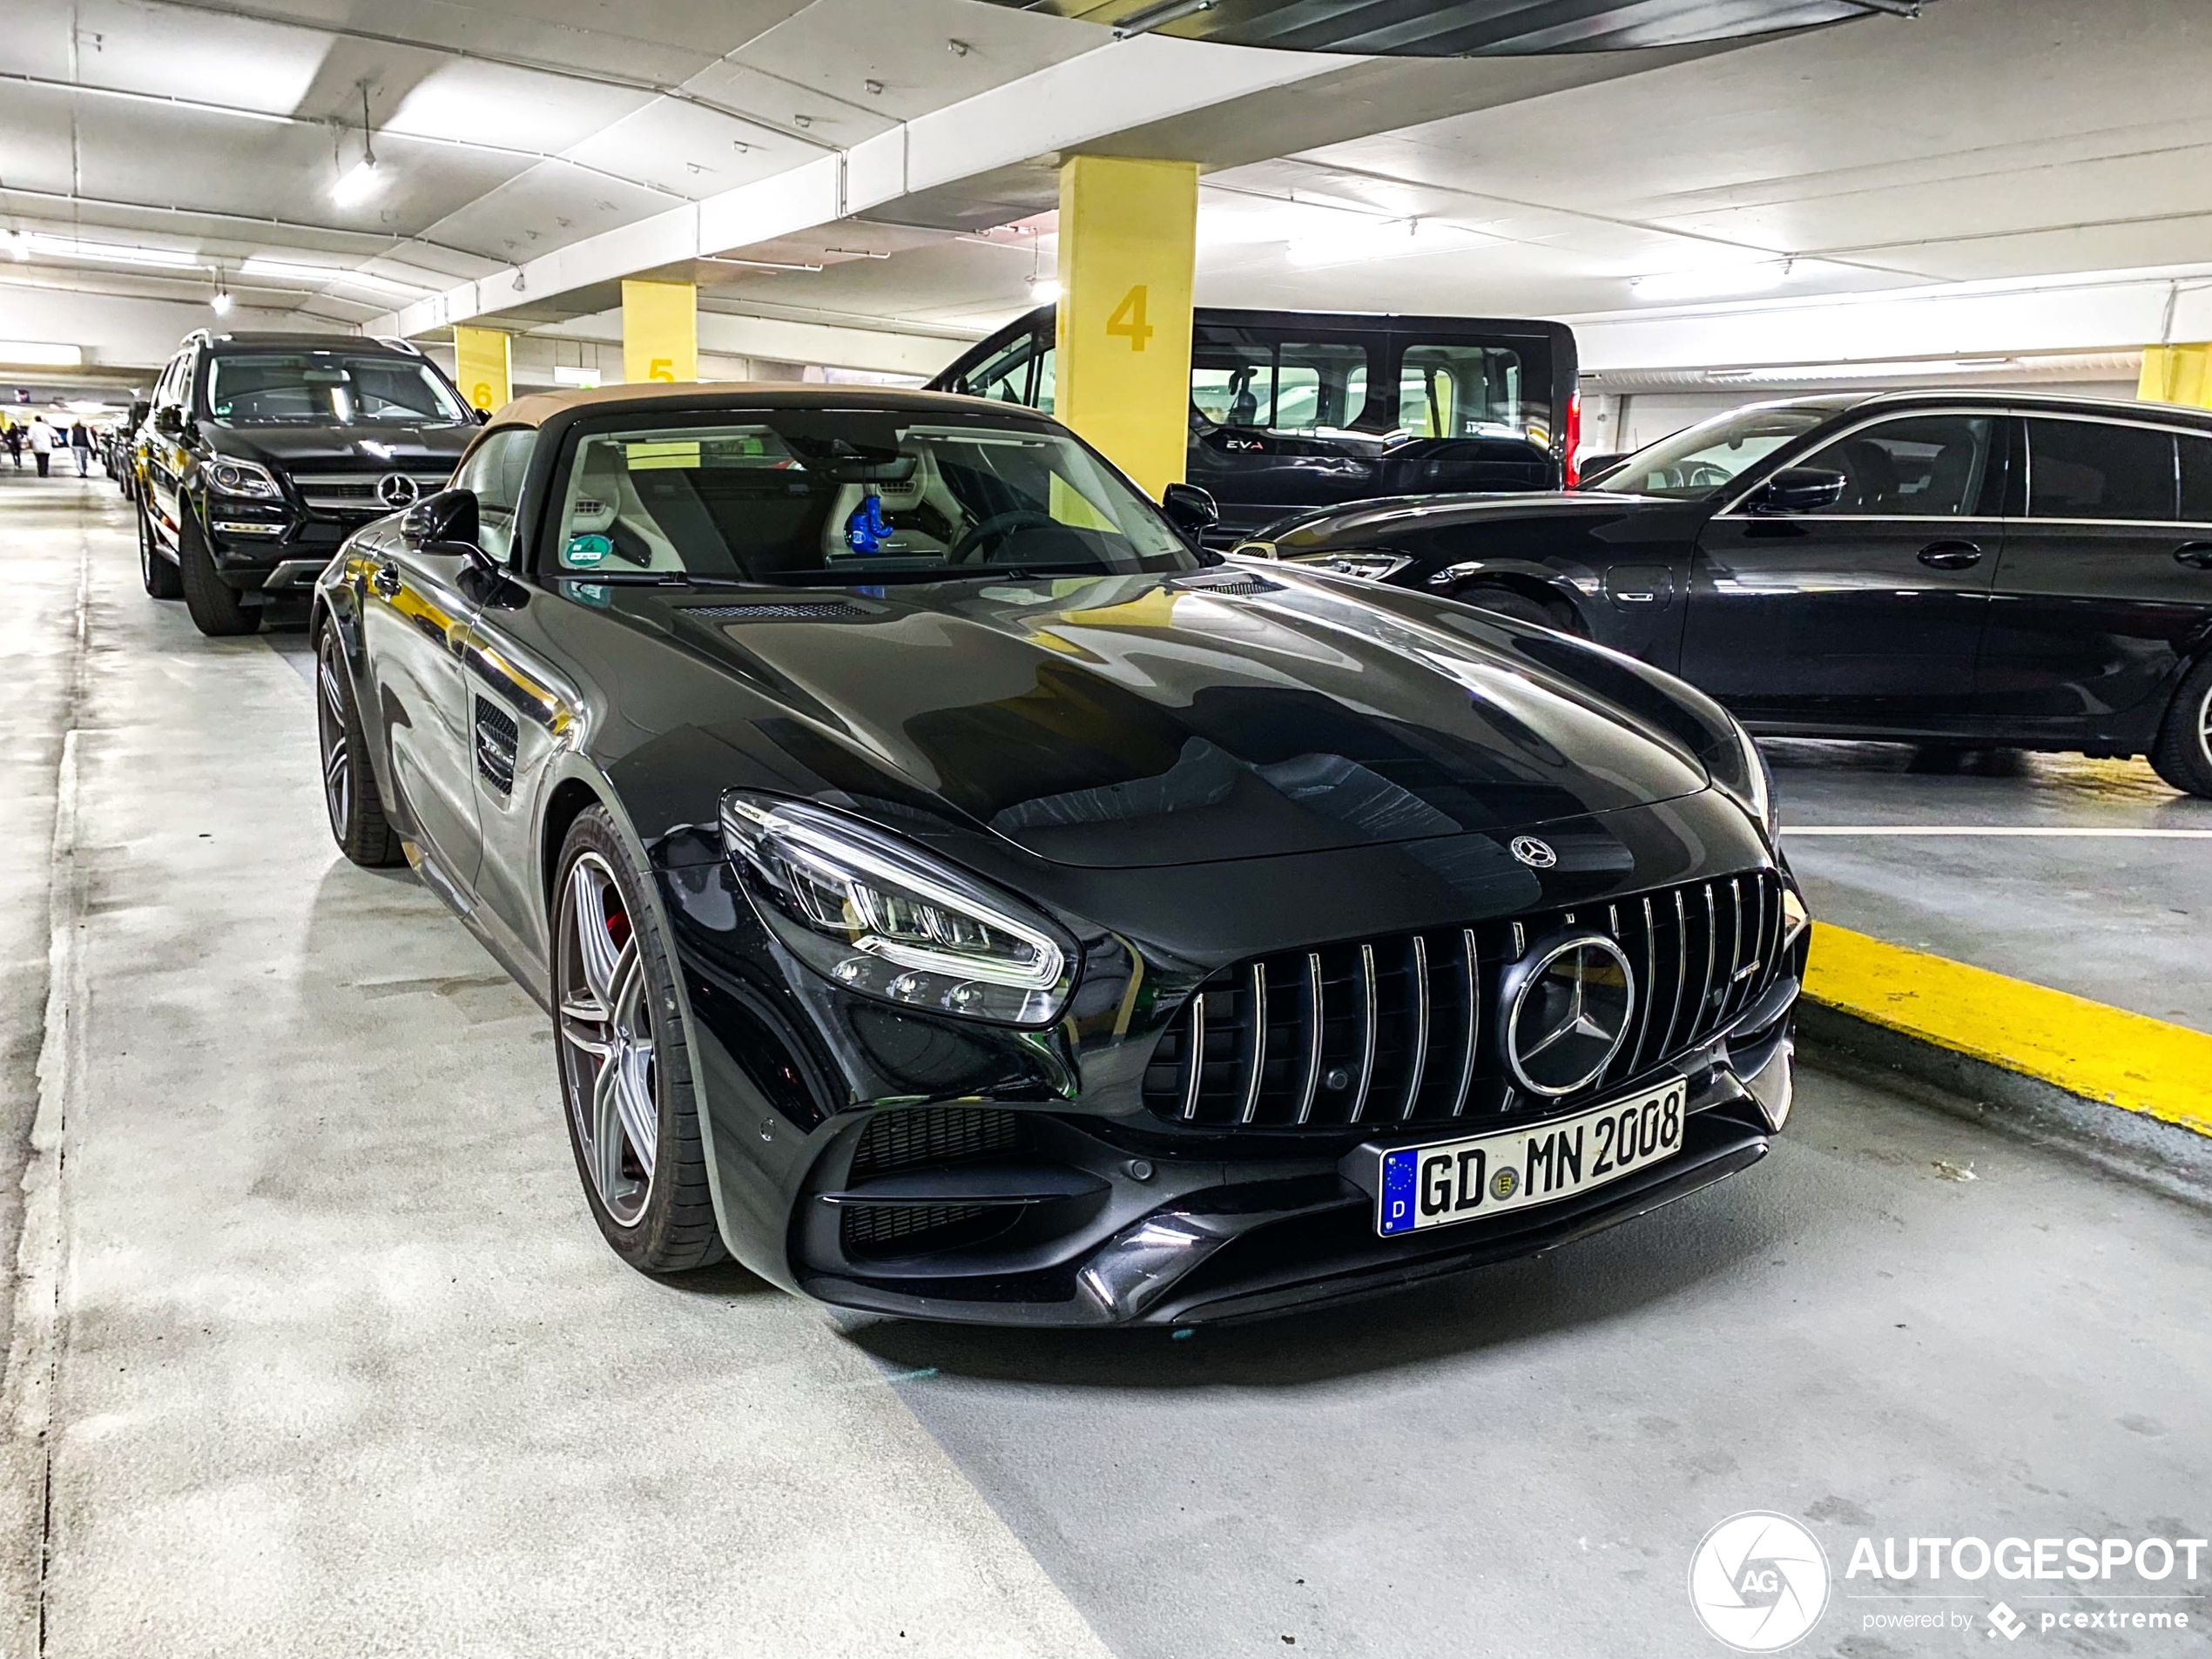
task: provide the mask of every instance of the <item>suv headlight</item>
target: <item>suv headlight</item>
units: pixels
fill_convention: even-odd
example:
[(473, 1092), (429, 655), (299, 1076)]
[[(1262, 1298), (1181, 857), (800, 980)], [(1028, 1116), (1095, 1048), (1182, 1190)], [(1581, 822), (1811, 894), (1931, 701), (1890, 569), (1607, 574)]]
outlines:
[(281, 491), (274, 477), (266, 468), (251, 461), (226, 457), (212, 460), (203, 470), (211, 488), (219, 493), (236, 497), (266, 500), (281, 500)]
[(882, 832), (810, 804), (733, 791), (723, 799), (721, 819), (725, 838), (763, 918), (782, 942), (809, 966), (840, 985), (894, 1003), (937, 1013), (1024, 1026), (1047, 1026), (1060, 1016), (1073, 989), (1081, 951), (1067, 932), (1034, 909)]

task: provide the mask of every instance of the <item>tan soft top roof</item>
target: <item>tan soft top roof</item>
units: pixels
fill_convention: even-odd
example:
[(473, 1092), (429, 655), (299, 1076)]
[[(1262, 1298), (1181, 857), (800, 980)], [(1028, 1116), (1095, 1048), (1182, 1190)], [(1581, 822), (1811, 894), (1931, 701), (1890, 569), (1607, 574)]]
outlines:
[(757, 382), (629, 383), (563, 392), (532, 394), (516, 399), (496, 411), (489, 425), (539, 427), (556, 415), (579, 410), (686, 405), (708, 410), (740, 406), (802, 408), (865, 408), (923, 412), (934, 408), (1037, 415), (1025, 407), (965, 395), (860, 385), (824, 385), (783, 381)]

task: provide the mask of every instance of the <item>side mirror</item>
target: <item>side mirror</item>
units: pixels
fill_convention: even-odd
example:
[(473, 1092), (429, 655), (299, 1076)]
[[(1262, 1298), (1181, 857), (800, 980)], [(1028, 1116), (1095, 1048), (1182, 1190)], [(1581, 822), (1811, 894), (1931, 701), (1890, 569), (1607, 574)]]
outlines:
[(449, 488), (424, 497), (405, 511), (401, 521), (401, 536), (409, 548), (435, 556), (469, 557), (488, 571), (497, 571), (496, 561), (479, 545), (479, 502), (472, 490)]
[(1752, 496), (1747, 505), (1754, 513), (1779, 513), (1815, 511), (1835, 505), (1842, 497), (1848, 482), (1844, 473), (1821, 468), (1793, 467), (1778, 470)]
[(475, 424), (481, 426), (488, 423), (491, 416), (492, 410), (482, 408), (475, 408), (472, 413)]
[(165, 404), (153, 411), (152, 422), (154, 430), (160, 435), (172, 439), (181, 435), (184, 429), (184, 419), (181, 408), (178, 405)]
[(144, 424), (151, 411), (151, 403), (143, 399), (131, 402), (125, 428), (131, 431), (134, 431)]
[(1581, 483), (1577, 487), (1588, 487), (1594, 481), (1627, 459), (1631, 451), (1588, 455), (1578, 457), (1577, 472)]
[(1183, 482), (1169, 484), (1163, 492), (1162, 504), (1165, 516), (1178, 530), (1195, 541), (1220, 520), (1219, 509), (1210, 492), (1200, 487)]

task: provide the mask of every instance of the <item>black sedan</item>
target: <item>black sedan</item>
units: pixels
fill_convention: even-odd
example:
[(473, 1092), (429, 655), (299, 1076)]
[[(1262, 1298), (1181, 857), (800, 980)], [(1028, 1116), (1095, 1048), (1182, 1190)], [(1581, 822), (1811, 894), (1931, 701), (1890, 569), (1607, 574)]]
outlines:
[(774, 1283), (844, 1306), (941, 1318), (1077, 1325), (1212, 1319), (1357, 1293), (1541, 1248), (1644, 1212), (1757, 1162), (1791, 1109), (1794, 1002), (1810, 930), (1774, 841), (1768, 780), (1742, 728), (1696, 691), (1615, 653), (1444, 601), (1317, 570), (1264, 572), (1197, 550), (1206, 498), (1172, 489), (1167, 515), (1049, 417), (965, 397), (762, 388), (625, 388), (516, 402), (476, 439), (449, 489), (355, 535), (318, 584), (314, 622), (326, 793), (334, 836), (357, 863), (408, 861), (551, 1015), (571, 1144), (591, 1212), (613, 1249), (642, 1270), (674, 1272), (731, 1255)]
[(2175, 408), (1982, 392), (1818, 397), (1757, 405), (1696, 425), (1613, 464), (1574, 493), (1374, 502), (1282, 521), (1238, 550), (1368, 575), (1580, 633), (1684, 676), (1761, 732), (2144, 755), (2176, 789), (2212, 797), (2212, 415)]

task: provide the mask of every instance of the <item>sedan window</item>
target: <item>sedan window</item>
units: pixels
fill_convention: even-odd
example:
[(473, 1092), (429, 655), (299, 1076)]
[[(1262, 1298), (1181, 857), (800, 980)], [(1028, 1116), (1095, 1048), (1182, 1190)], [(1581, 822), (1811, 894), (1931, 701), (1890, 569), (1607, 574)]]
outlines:
[(2027, 421), (2030, 516), (2041, 518), (2168, 521), (2176, 516), (2175, 442), (2169, 433), (2112, 422), (2034, 419)]
[(1595, 486), (1607, 491), (1684, 499), (1703, 499), (1727, 489), (1740, 475), (1769, 455), (1802, 437), (1834, 417), (1831, 410), (1798, 408), (1754, 408), (1736, 411), (1680, 431), (1633, 455), (1603, 475)]
[(1198, 562), (1156, 509), (1069, 435), (1047, 428), (968, 421), (919, 421), (889, 414), (792, 410), (739, 424), (671, 425), (590, 433), (572, 441), (554, 556), (559, 570), (570, 573), (689, 576), (764, 583), (876, 584), (1005, 570), (1087, 573), (1182, 570)]
[(1843, 495), (1832, 506), (1815, 510), (1839, 516), (1920, 517), (1972, 515), (1979, 504), (1988, 469), (1994, 421), (1986, 416), (1928, 415), (1887, 421), (1855, 433), (1816, 452), (1798, 465), (1842, 473), (1846, 482)]

